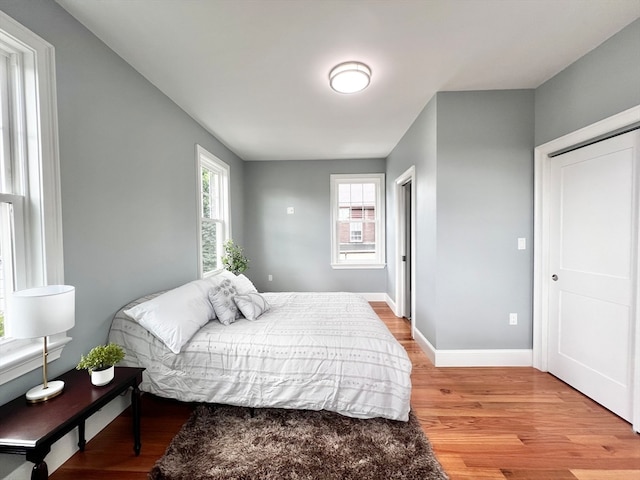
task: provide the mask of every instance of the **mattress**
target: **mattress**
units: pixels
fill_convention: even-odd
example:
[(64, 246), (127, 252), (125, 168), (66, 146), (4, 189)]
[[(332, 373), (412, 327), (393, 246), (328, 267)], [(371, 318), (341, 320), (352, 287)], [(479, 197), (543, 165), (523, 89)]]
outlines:
[(284, 293), (263, 293), (271, 308), (254, 322), (241, 318), (227, 327), (216, 320), (208, 321), (176, 355), (142, 326), (125, 314), (125, 310), (154, 297), (144, 297), (122, 308), (114, 317), (108, 340), (122, 346), (127, 354), (120, 365), (145, 367), (141, 390), (163, 397), (190, 402), (203, 402), (255, 407), (326, 410), (357, 418), (381, 417), (407, 422), (410, 406), (411, 382), (411, 363), (406, 352), (363, 297), (350, 293)]

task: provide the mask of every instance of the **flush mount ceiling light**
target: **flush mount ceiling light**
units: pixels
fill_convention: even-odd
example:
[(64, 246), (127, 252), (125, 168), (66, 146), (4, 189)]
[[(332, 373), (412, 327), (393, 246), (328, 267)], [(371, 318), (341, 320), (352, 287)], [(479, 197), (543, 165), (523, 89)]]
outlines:
[(331, 88), (337, 92), (346, 94), (359, 92), (365, 89), (370, 84), (371, 69), (363, 63), (353, 61), (339, 64), (331, 70), (329, 76)]

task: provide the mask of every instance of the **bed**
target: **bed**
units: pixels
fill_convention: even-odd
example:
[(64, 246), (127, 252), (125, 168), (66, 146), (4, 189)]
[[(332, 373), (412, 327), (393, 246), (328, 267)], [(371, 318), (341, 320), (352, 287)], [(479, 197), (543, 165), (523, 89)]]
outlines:
[[(138, 310), (166, 313), (168, 319), (181, 317), (182, 307), (170, 297), (172, 292), (157, 293), (143, 297), (125, 306), (114, 316), (108, 341), (121, 345), (127, 354), (120, 365), (145, 367), (141, 390), (163, 397), (192, 402), (218, 403), (251, 407), (266, 407), (333, 411), (354, 418), (369, 418), (380, 417), (407, 422), (410, 406), (411, 382), (411, 363), (406, 352), (363, 297), (350, 293), (257, 293), (251, 284), (244, 292), (240, 284), (248, 279), (231, 279), (238, 289), (230, 291), (238, 296), (250, 294), (262, 299), (266, 308), (256, 319), (254, 310), (241, 317), (239, 310), (233, 321), (225, 325), (216, 308), (202, 313), (203, 317), (217, 316), (201, 325), (192, 325), (193, 335), (188, 332), (178, 341), (183, 344), (178, 349), (141, 319)], [(209, 280), (200, 280), (189, 284), (196, 295), (208, 295), (209, 304), (203, 301), (200, 306), (204, 309), (215, 302)], [(146, 307), (165, 299), (164, 309)], [(186, 308), (200, 308), (189, 299)]]

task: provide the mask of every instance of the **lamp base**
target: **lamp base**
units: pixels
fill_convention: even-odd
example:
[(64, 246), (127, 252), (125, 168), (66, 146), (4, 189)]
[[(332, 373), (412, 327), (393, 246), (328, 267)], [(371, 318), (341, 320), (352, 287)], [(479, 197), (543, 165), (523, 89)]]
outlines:
[(46, 401), (59, 395), (62, 393), (64, 386), (64, 382), (57, 380), (48, 382), (46, 389), (43, 384), (32, 388), (26, 393), (26, 398), (27, 402), (32, 403), (37, 403)]

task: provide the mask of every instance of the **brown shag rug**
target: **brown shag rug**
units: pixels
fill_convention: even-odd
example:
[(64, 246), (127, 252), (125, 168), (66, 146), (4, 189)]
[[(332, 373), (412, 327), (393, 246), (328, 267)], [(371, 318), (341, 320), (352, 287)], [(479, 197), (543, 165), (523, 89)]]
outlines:
[(164, 455), (151, 470), (149, 478), (153, 480), (394, 480), (444, 480), (448, 478), (437, 461), (415, 415), (411, 411), (408, 423), (382, 419), (354, 419), (330, 412), (275, 409), (256, 409), (252, 418), (250, 409), (239, 407), (202, 405), (197, 407), (190, 418), (171, 442)]

